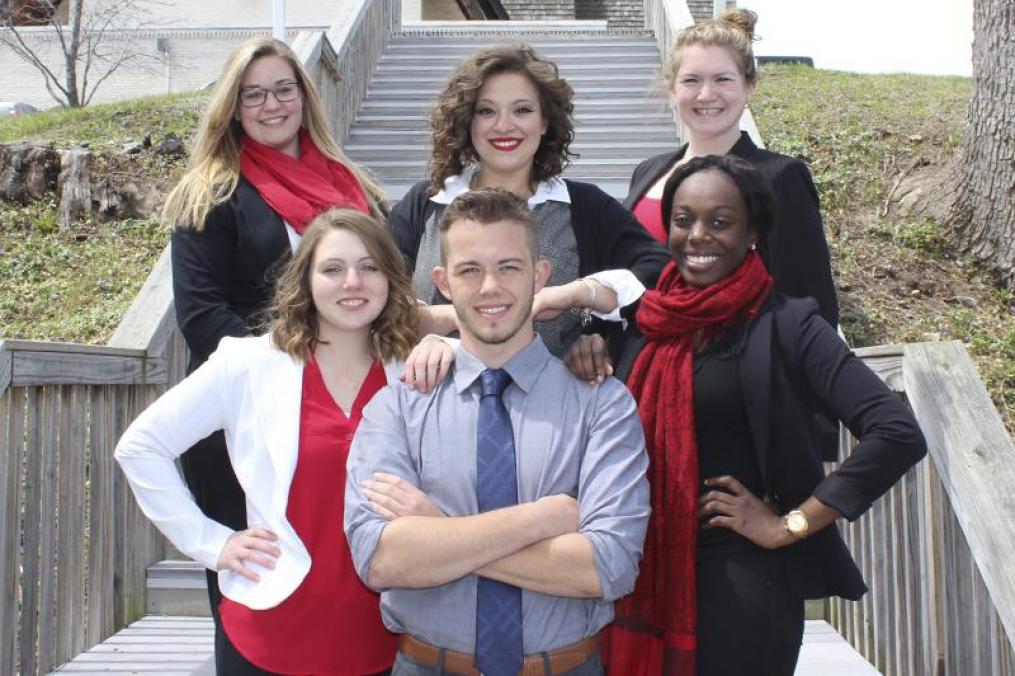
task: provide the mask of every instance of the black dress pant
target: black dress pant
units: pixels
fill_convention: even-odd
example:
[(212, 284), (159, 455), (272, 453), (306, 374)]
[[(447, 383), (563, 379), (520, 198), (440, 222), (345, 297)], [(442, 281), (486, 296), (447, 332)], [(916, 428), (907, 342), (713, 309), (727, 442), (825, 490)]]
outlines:
[(804, 625), (804, 600), (787, 583), (781, 551), (764, 550), (743, 540), (699, 548), (697, 567), (697, 672), (699, 676), (793, 676), (801, 644)]

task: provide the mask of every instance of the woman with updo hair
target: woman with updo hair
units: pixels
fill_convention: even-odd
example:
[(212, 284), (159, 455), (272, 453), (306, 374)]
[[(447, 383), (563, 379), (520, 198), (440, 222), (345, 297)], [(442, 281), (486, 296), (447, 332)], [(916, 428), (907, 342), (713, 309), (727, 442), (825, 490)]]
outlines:
[(734, 9), (679, 31), (662, 74), (674, 108), (684, 126), (687, 142), (678, 149), (646, 159), (635, 169), (624, 205), (633, 211), (649, 233), (665, 242), (665, 226), (660, 217), (660, 202), (665, 184), (675, 168), (698, 156), (731, 154), (750, 162), (772, 184), (776, 201), (776, 213), (773, 230), (757, 245), (779, 290), (787, 295), (814, 297), (822, 315), (833, 327), (838, 325), (839, 310), (819, 207), (818, 194), (807, 166), (801, 160), (759, 148), (738, 123), (755, 90), (758, 78), (752, 47), (757, 14), (745, 9)]
[(552, 353), (561, 356), (594, 316), (619, 321), (622, 310), (653, 285), (667, 258), (665, 248), (653, 241), (629, 211), (594, 185), (560, 178), (573, 155), (569, 147), (574, 138), (573, 91), (552, 62), (540, 57), (528, 45), (485, 47), (462, 62), (452, 74), (430, 117), (432, 153), (429, 162), (430, 179), (416, 184), (393, 210), (388, 222), (412, 273), (415, 292), (425, 303), (444, 303), (431, 278), (431, 270), (440, 264), (438, 223), (445, 208), (455, 197), (471, 189), (503, 187), (528, 201), (539, 231), (540, 255), (553, 263), (549, 285), (536, 296), (533, 310), (538, 320), (537, 330)]

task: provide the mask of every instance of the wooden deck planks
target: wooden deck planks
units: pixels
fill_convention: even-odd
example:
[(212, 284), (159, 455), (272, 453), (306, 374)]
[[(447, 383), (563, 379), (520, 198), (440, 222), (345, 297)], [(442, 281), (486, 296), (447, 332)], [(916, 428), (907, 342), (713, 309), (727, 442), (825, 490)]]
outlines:
[(806, 621), (803, 643), (795, 676), (880, 676), (880, 672), (868, 662), (851, 646), (826, 622), (819, 620)]
[[(56, 670), (53, 674), (76, 674), (156, 673), (165, 675), (176, 674), (195, 676), (214, 673), (210, 664), (213, 654), (213, 626), (211, 618), (147, 616)], [(795, 676), (880, 676), (880, 672), (872, 666), (823, 620), (806, 621), (803, 645)]]
[(211, 618), (146, 616), (53, 672), (58, 674), (149, 674), (190, 676), (206, 671), (214, 649), (213, 624)]

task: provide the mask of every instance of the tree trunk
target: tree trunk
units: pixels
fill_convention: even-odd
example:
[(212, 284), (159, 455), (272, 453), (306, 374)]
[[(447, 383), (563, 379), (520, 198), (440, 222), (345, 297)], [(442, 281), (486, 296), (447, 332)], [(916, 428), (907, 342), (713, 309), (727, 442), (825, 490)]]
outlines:
[(81, 42), (82, 6), (83, 0), (70, 0), (68, 26), (70, 33), (70, 40), (65, 55), (65, 84), (68, 107), (80, 107), (82, 103), (82, 98), (78, 88), (77, 75), (78, 60)]
[(62, 153), (59, 181), (60, 191), (60, 227), (64, 230), (72, 229), (78, 220), (86, 216), (91, 212), (92, 204), (90, 165), (91, 161), (91, 152), (82, 148), (72, 148)]
[(998, 273), (1004, 285), (1015, 286), (1015, 41), (1012, 36), (1015, 25), (1015, 0), (974, 0), (973, 91), (967, 115), (968, 122), (963, 141), (943, 186), (947, 188), (944, 224), (958, 244), (977, 260)]

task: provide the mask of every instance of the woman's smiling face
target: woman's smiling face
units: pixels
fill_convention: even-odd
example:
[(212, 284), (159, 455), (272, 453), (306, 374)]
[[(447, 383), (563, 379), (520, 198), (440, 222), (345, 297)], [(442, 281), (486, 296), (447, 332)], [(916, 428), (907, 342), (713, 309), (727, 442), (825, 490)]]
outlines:
[(719, 45), (692, 44), (681, 49), (678, 70), (673, 84), (672, 99), (677, 112), (691, 134), (702, 140), (722, 136), (739, 130), (740, 118), (754, 91), (754, 86), (747, 83), (729, 49)]
[(471, 125), (471, 140), (484, 173), (495, 175), (516, 175), (523, 172), (526, 176), (531, 173), (533, 160), (546, 130), (546, 123), (542, 114), (538, 90), (526, 75), (514, 72), (503, 72), (488, 77), (479, 92)]
[(694, 287), (703, 288), (722, 280), (738, 268), (757, 239), (756, 234), (749, 225), (749, 215), (741, 193), (732, 179), (720, 170), (706, 169), (690, 175), (681, 182), (674, 195), (669, 235), (669, 248), (685, 282)]
[(302, 123), (303, 97), (301, 93), (291, 101), (279, 101), (274, 92), (275, 88), (286, 83), (298, 83), (295, 72), (287, 60), (279, 56), (269, 55), (256, 59), (247, 66), (240, 85), (240, 91), (257, 87), (267, 92), (263, 103), (250, 107), (243, 106), (237, 101), (237, 117), (246, 135), (252, 140), (297, 158), (299, 145), (298, 134)]

